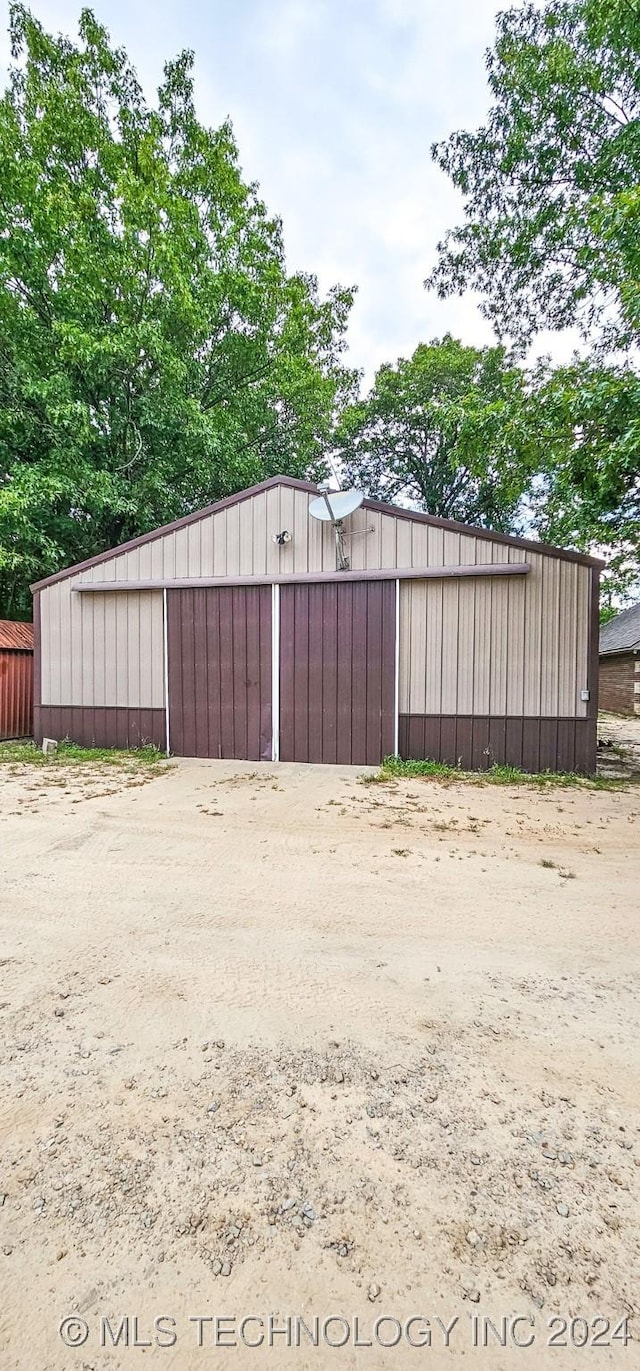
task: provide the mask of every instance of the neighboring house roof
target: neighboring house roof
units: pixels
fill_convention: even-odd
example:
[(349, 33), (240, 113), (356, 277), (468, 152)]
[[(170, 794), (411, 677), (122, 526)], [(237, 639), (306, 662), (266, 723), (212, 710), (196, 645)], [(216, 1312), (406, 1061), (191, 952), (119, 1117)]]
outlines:
[(0, 620), (0, 649), (25, 650), (33, 650), (33, 623)]
[[(277, 475), (192, 513), (62, 570), (31, 585), (33, 592), (131, 550), (251, 497), (274, 486), (282, 485), (315, 494), (319, 491), (315, 484), (282, 475)], [(487, 539), (599, 568), (605, 565), (603, 561), (572, 550), (564, 550), (526, 539), (437, 517), (429, 514), (370, 499), (364, 499), (362, 508), (393, 516)]]
[(623, 611), (603, 625), (600, 631), (600, 655), (607, 655), (640, 648), (640, 602)]

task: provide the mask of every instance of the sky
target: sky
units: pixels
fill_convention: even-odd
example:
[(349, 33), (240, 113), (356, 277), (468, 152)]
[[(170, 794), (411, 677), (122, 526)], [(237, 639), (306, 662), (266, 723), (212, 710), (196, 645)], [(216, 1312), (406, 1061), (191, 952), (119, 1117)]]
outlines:
[[(418, 344), (450, 332), (467, 343), (482, 346), (495, 340), (472, 295), (441, 302), (422, 283), (434, 264), (438, 240), (461, 219), (462, 199), (431, 160), (430, 146), (457, 128), (475, 128), (485, 117), (489, 106), (483, 54), (492, 41), (498, 2), (489, 0), (180, 0), (95, 0), (92, 7), (116, 44), (125, 46), (151, 100), (160, 78), (164, 61), (186, 47), (194, 49), (197, 110), (204, 123), (217, 126), (228, 116), (234, 127), (245, 179), (258, 182), (269, 211), (282, 217), (288, 268), (315, 272), (322, 292), (334, 284), (359, 287), (348, 333), (350, 364), (362, 369), (368, 385), (379, 365), (409, 356)], [(47, 29), (76, 35), (80, 0), (35, 0), (30, 7)], [(534, 353), (549, 351), (558, 362), (569, 358), (576, 338), (540, 336)], [(6, 2), (0, 0), (3, 19), (0, 41), (0, 74), (4, 82), (8, 55)]]

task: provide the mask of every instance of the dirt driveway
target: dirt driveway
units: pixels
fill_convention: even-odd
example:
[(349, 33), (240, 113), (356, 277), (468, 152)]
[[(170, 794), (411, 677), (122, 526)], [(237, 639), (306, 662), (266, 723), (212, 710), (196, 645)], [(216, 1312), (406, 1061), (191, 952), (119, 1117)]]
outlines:
[[(26, 1371), (235, 1368), (486, 1368), (640, 1366), (639, 1343), (612, 1336), (624, 1314), (638, 1340), (640, 1107), (638, 1086), (639, 1000), (640, 791), (508, 788), (413, 781), (364, 786), (354, 770), (185, 761), (147, 784), (121, 787), (83, 773), (51, 786), (31, 769), (0, 776), (2, 1027), (0, 1238), (2, 1368)], [(482, 1347), (483, 1315), (491, 1316), (508, 1348)], [(584, 1336), (600, 1350), (578, 1349)]]

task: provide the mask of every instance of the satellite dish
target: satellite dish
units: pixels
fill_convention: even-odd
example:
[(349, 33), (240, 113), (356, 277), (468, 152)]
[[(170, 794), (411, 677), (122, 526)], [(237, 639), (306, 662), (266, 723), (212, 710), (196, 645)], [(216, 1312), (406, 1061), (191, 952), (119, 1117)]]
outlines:
[(335, 523), (340, 521), (348, 516), (361, 506), (364, 497), (361, 491), (353, 489), (345, 491), (327, 491), (310, 502), (309, 509), (309, 515), (317, 520)]

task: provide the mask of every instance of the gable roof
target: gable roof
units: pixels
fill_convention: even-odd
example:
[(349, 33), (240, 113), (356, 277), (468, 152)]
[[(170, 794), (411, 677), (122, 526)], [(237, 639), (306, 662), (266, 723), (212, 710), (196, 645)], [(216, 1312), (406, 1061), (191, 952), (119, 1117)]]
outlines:
[(21, 650), (33, 650), (34, 640), (32, 623), (0, 620), (0, 649)]
[(640, 648), (640, 602), (623, 611), (603, 625), (600, 631), (600, 654), (605, 655)]
[[(267, 489), (280, 485), (314, 494), (319, 494), (319, 487), (313, 483), (282, 475), (277, 475), (128, 541), (60, 571), (32, 584), (30, 588), (34, 593), (70, 576), (74, 575), (200, 520), (204, 519), (230, 506), (244, 501)], [(380, 501), (364, 498), (362, 508), (399, 518), (431, 525), (447, 530), (513, 546), (598, 568), (606, 565), (602, 561), (572, 550), (566, 550), (488, 529), (480, 528)]]

